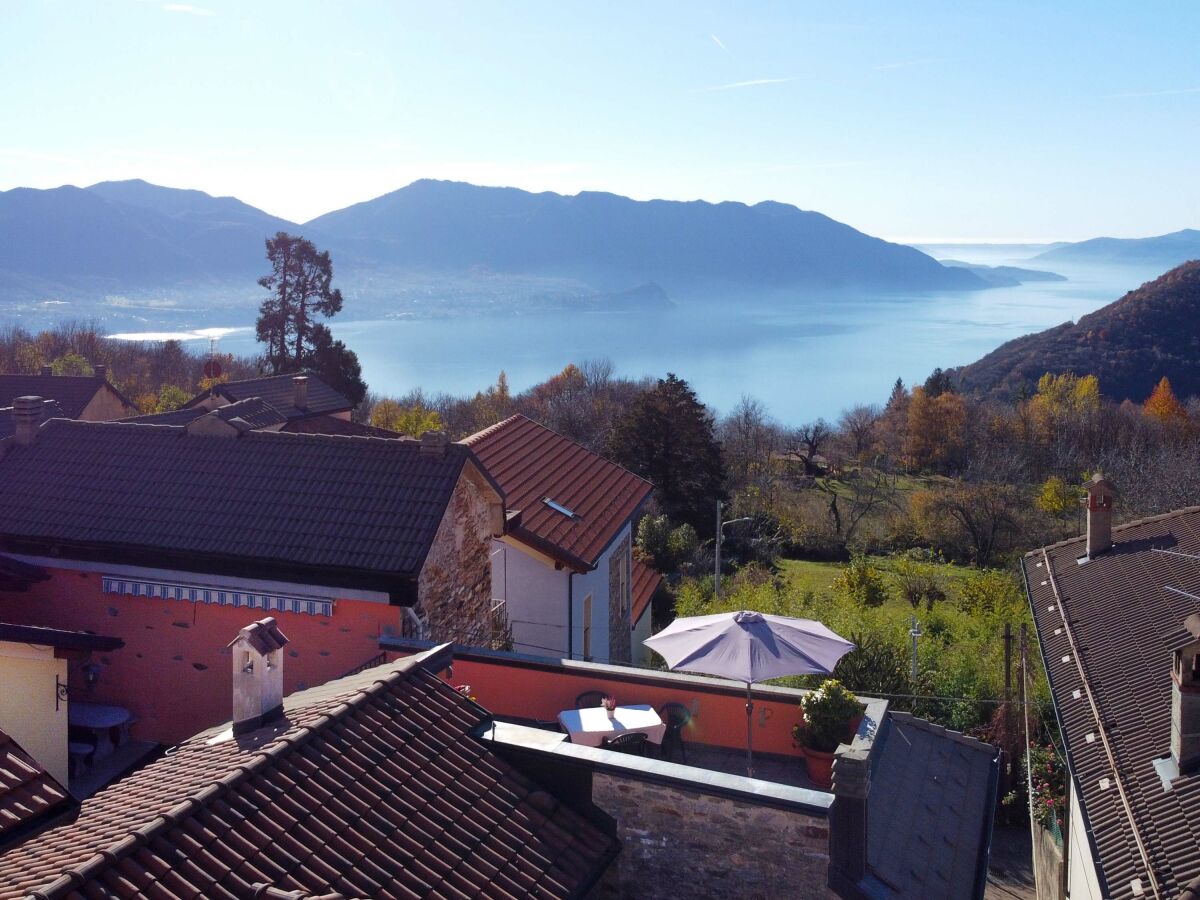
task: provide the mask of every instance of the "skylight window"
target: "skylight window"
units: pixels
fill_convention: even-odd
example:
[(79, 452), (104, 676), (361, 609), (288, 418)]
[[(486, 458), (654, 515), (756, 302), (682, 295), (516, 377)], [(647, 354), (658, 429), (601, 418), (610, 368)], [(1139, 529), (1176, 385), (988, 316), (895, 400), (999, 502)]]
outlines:
[(559, 513), (572, 519), (576, 518), (576, 514), (572, 510), (548, 497), (544, 497), (542, 502), (549, 507)]

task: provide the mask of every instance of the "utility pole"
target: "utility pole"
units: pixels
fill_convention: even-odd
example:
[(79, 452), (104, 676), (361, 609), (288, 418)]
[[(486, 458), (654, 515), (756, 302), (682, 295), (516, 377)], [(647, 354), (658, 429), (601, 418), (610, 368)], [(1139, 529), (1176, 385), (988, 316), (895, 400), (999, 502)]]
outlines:
[(724, 527), (736, 523), (750, 521), (752, 517), (743, 517), (722, 522), (722, 501), (718, 500), (716, 504), (716, 534), (714, 544), (714, 593), (716, 601), (720, 599), (721, 585), (721, 547)]
[(915, 615), (910, 616), (911, 624), (910, 630), (911, 644), (911, 682), (913, 691), (915, 692), (918, 675), (918, 638), (923, 635)]
[[(1004, 723), (1006, 740), (1011, 743), (1012, 727), (1012, 647), (1013, 638), (1011, 623), (1006, 622), (1004, 628)], [(1010, 788), (1014, 773), (1013, 768), (1014, 762), (1011, 758), (1006, 761), (1006, 767), (1003, 773), (1005, 792)]]

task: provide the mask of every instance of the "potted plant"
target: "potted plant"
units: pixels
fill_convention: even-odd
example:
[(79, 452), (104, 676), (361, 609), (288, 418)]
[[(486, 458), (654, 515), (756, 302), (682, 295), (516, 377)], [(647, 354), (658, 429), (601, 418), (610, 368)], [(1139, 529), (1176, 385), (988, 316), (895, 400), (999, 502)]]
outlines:
[(809, 693), (800, 703), (804, 719), (803, 724), (793, 727), (793, 734), (803, 748), (809, 777), (815, 785), (828, 789), (832, 784), (832, 768), (835, 751), (840, 744), (850, 742), (866, 707), (853, 693), (843, 687), (837, 680), (828, 679), (816, 690)]

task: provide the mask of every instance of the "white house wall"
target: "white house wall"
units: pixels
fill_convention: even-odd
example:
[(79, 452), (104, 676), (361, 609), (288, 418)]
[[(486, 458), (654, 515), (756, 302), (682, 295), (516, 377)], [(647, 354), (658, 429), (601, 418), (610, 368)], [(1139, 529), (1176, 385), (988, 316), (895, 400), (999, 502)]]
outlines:
[[(567, 621), (568, 570), (555, 570), (552, 564), (513, 545), (498, 540), (493, 542), (492, 568), (493, 592), (504, 599), (514, 642), (514, 651), (536, 655), (568, 657)], [(600, 558), (594, 570), (573, 576), (571, 587), (573, 599), (573, 639), (570, 644), (572, 658), (583, 659), (584, 631), (583, 613), (585, 597), (592, 596), (591, 661), (609, 662), (609, 560), (631, 530), (627, 523)]]
[(1068, 897), (1072, 900), (1101, 900), (1102, 896), (1092, 854), (1092, 850), (1085, 830), (1079, 795), (1072, 780), (1069, 800), (1070, 812), (1067, 858), (1068, 872)]

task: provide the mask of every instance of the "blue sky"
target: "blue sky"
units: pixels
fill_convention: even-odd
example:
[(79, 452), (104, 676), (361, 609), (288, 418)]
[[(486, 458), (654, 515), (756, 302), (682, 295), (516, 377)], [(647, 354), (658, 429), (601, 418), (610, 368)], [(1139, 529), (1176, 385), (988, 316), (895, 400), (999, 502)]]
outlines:
[(559, 191), (607, 190), (639, 198), (780, 200), (823, 212), (868, 232), (896, 239), (1040, 240), (1153, 234), (1200, 225), (1200, 53), (1200, 3), (1031, 3), (538, 3), (266, 2), (114, 0), (8, 0), (4, 6), (5, 53), (0, 56), (0, 189), (135, 177), (233, 196), (297, 221), (390, 191), (422, 176)]

